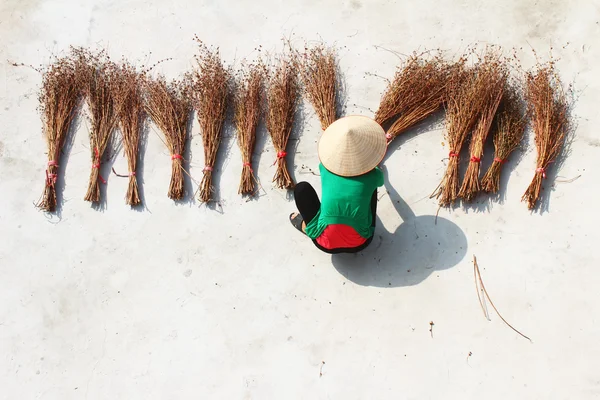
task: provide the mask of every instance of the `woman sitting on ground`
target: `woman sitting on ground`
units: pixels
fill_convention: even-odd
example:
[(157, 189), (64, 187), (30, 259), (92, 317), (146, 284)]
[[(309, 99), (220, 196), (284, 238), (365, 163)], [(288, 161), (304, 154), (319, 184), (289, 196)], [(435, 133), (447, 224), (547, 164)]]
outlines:
[(319, 165), (322, 188), (322, 203), (319, 199), (313, 187), (307, 182), (299, 182), (294, 191), (295, 202), (299, 212), (290, 215), (291, 224), (312, 239), (315, 245), (321, 250), (328, 253), (353, 253), (365, 249), (373, 239), (376, 218), (377, 188), (384, 185), (383, 173), (377, 166), (382, 160), (386, 152), (387, 144), (384, 130), (377, 122), (365, 116), (349, 116), (337, 120), (325, 130), (318, 145)]

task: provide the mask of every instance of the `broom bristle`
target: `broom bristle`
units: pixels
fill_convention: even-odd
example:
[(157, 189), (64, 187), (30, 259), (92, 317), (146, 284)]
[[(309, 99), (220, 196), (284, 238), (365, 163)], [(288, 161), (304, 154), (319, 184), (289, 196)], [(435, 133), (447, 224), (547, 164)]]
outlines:
[(86, 99), (90, 112), (91, 123), (90, 138), (90, 146), (92, 166), (88, 188), (84, 200), (95, 203), (101, 202), (99, 181), (106, 182), (100, 174), (101, 161), (118, 121), (120, 107), (114, 96), (117, 90), (117, 67), (106, 54), (104, 50), (95, 53), (83, 48), (78, 48), (73, 50), (77, 57), (77, 66), (79, 81)]
[(174, 200), (180, 200), (184, 198), (186, 192), (184, 176), (183, 155), (186, 149), (188, 134), (188, 120), (192, 109), (189, 92), (189, 81), (173, 81), (167, 84), (163, 76), (153, 79), (145, 77), (142, 82), (145, 96), (144, 106), (147, 113), (165, 136), (165, 143), (170, 152), (172, 163), (172, 173), (168, 193), (168, 197)]
[(299, 88), (298, 85), (298, 78), (297, 63), (284, 56), (278, 63), (268, 81), (267, 98), (267, 108), (266, 120), (267, 128), (271, 136), (277, 155), (277, 169), (273, 180), (278, 188), (283, 188), (290, 189), (294, 187), (294, 183), (289, 173), (286, 162), (286, 149), (293, 125), (293, 121), (297, 102)]
[(131, 64), (124, 62), (119, 66), (115, 97), (121, 106), (119, 124), (122, 135), (124, 151), (126, 155), (128, 164), (128, 178), (129, 176), (128, 188), (125, 199), (127, 204), (131, 206), (139, 205), (141, 202), (139, 195), (137, 178), (137, 160), (138, 156), (141, 131), (145, 120), (145, 115), (143, 103), (141, 83), (142, 77)]
[(426, 57), (422, 54), (414, 54), (397, 70), (393, 79), (389, 84), (381, 99), (379, 107), (375, 114), (375, 119), (381, 126), (396, 117), (396, 121), (388, 128), (387, 133), (388, 142), (412, 126), (428, 117), (441, 107), (446, 97), (446, 89), (452, 70), (452, 65), (443, 60), (441, 56), (437, 55), (430, 57)]
[(508, 78), (508, 71), (506, 63), (497, 50), (492, 49), (487, 51), (478, 66), (478, 78), (481, 82), (482, 88), (480, 95), (483, 99), (481, 112), (473, 133), (470, 145), (470, 161), (461, 188), (457, 196), (468, 202), (472, 200), (481, 189), (479, 177), (480, 169), (480, 161), (483, 156), (484, 144), (489, 132), (497, 110), (502, 98)]
[(57, 204), (56, 187), (61, 153), (67, 137), (69, 129), (77, 111), (81, 96), (78, 81), (76, 67), (72, 55), (58, 59), (43, 72), (41, 89), (38, 97), (43, 129), (48, 151), (48, 160), (47, 164), (44, 191), (36, 206), (47, 213), (56, 211)]
[(304, 90), (306, 96), (314, 108), (319, 118), (322, 130), (324, 130), (336, 120), (337, 65), (336, 63), (335, 50), (320, 43), (311, 49), (305, 48), (307, 51), (304, 55), (299, 69)]
[(256, 140), (256, 129), (262, 112), (261, 108), (262, 92), (265, 71), (264, 64), (260, 63), (245, 67), (240, 73), (237, 78), (235, 97), (235, 122), (237, 133), (238, 144), (241, 152), (243, 165), (238, 193), (244, 195), (253, 195), (255, 192), (255, 179), (252, 166), (252, 157)]
[(226, 113), (226, 105), (230, 82), (230, 72), (223, 66), (218, 49), (210, 49), (196, 37), (200, 52), (196, 57), (197, 69), (194, 74), (193, 90), (194, 94), (194, 105), (202, 134), (202, 138), (204, 149), (204, 157), (205, 165), (199, 191), (199, 200), (204, 203), (211, 201), (214, 190), (212, 183), (212, 173), (221, 139), (221, 134)]
[(449, 155), (449, 161), (446, 172), (440, 184), (431, 197), (438, 197), (440, 206), (447, 207), (454, 203), (457, 199), (459, 187), (459, 175), (458, 170), (460, 153), (464, 142), (475, 124), (484, 104), (484, 98), (481, 94), (485, 92), (484, 82), (480, 77), (477, 67), (469, 68), (464, 67), (464, 57), (454, 66), (452, 75), (448, 82), (446, 121), (447, 132), (446, 134), (450, 150)]
[(561, 152), (568, 129), (568, 104), (560, 80), (555, 72), (553, 61), (547, 65), (538, 65), (536, 71), (527, 73), (525, 94), (528, 105), (533, 127), (537, 152), (536, 173), (530, 185), (521, 199), (527, 202), (529, 209), (534, 209), (538, 201), (548, 166), (555, 161)]
[(523, 102), (518, 89), (518, 83), (514, 82), (507, 85), (501, 104), (498, 118), (496, 118), (494, 140), (494, 159), (488, 170), (482, 179), (481, 184), (483, 190), (489, 193), (498, 193), (499, 189), (502, 166), (506, 161), (511, 153), (518, 148), (523, 138), (526, 125), (526, 121)]

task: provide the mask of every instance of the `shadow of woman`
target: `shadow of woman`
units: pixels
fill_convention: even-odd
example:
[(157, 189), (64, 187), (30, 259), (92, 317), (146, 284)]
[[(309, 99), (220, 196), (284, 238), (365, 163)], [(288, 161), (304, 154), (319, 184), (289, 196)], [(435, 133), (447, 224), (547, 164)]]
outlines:
[(332, 255), (332, 262), (337, 271), (354, 283), (365, 286), (386, 287), (413, 286), (421, 282), (434, 272), (451, 268), (459, 263), (467, 253), (467, 240), (463, 231), (454, 223), (446, 219), (432, 215), (417, 216), (389, 183), (385, 169), (384, 169), (386, 188), (397, 212), (404, 221), (393, 233), (383, 229), (379, 217), (374, 239), (370, 246), (360, 253)]

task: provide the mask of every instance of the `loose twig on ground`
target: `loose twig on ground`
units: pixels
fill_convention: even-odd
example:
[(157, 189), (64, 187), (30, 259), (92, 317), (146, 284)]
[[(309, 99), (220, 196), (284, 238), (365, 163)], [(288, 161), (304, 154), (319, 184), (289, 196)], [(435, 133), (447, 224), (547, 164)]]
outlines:
[(489, 320), (487, 313), (486, 307), (484, 307), (484, 302), (482, 302), (482, 298), (480, 295), (480, 290), (485, 296), (496, 313), (505, 324), (518, 334), (531, 342), (533, 341), (530, 338), (519, 331), (506, 321), (499, 312), (493, 303), (483, 283), (478, 265), (477, 260), (475, 256), (473, 256), (474, 271), (476, 287), (477, 292), (479, 301), (485, 316)]
[(294, 183), (288, 171), (286, 160), (286, 149), (293, 125), (293, 121), (299, 93), (297, 63), (292, 60), (287, 56), (283, 56), (278, 62), (268, 81), (267, 90), (267, 107), (266, 122), (267, 128), (271, 136), (277, 154), (277, 158), (275, 162), (277, 166), (277, 170), (273, 179), (277, 187), (282, 188), (290, 189), (294, 187)]
[(221, 140), (222, 129), (225, 118), (227, 101), (230, 83), (230, 72), (223, 66), (218, 49), (210, 49), (196, 37), (200, 51), (196, 57), (197, 69), (194, 74), (193, 90), (194, 94), (194, 106), (200, 126), (204, 150), (205, 165), (203, 169), (203, 177), (200, 185), (199, 200), (204, 203), (211, 201), (214, 190), (212, 183), (212, 174)]
[(544, 65), (538, 65), (536, 71), (528, 72), (526, 80), (526, 98), (534, 132), (537, 152), (536, 172), (534, 178), (521, 199), (527, 202), (529, 209), (534, 209), (540, 196), (543, 180), (546, 176), (546, 172), (549, 165), (554, 162), (561, 153), (568, 130), (568, 104), (560, 80), (554, 71), (554, 62)]
[(247, 67), (241, 71), (237, 78), (236, 88), (234, 97), (235, 107), (235, 122), (237, 133), (238, 143), (241, 152), (243, 165), (238, 193), (244, 195), (253, 195), (255, 192), (255, 178), (252, 165), (252, 157), (256, 140), (256, 130), (262, 111), (262, 93), (265, 74), (265, 67), (261, 62)]

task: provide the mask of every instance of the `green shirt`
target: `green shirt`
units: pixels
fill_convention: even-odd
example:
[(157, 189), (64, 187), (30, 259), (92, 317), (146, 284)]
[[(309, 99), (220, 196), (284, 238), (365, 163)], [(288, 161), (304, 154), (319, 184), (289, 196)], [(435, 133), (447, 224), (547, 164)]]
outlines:
[(374, 232), (372, 225), (371, 204), (371, 199), (375, 190), (384, 184), (384, 176), (380, 169), (376, 168), (365, 174), (354, 177), (343, 177), (329, 172), (321, 163), (319, 166), (322, 185), (322, 197), (320, 210), (315, 217), (306, 225), (306, 235), (312, 239), (318, 238), (329, 224), (343, 224), (353, 227), (363, 238), (370, 238)]

